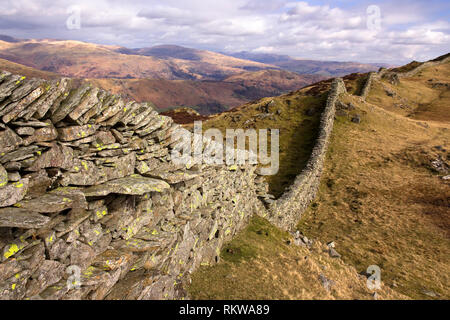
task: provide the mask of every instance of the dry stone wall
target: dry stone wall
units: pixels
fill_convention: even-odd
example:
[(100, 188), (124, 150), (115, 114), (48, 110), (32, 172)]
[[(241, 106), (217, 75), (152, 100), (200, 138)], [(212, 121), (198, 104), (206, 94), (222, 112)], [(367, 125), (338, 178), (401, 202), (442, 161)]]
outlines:
[(336, 108), (336, 103), (338, 99), (339, 95), (346, 92), (345, 84), (341, 78), (337, 78), (333, 80), (324, 111), (321, 116), (319, 134), (311, 155), (304, 170), (298, 175), (290, 187), (281, 197), (270, 204), (269, 208), (268, 219), (277, 226), (283, 229), (289, 230), (293, 230), (301, 217), (302, 214), (310, 203), (315, 197), (319, 186), (321, 173), (323, 168), (324, 161), (331, 132), (333, 127)]
[[(333, 81), (325, 109), (322, 115), (318, 139), (306, 167), (285, 194), (266, 208), (259, 199), (269, 200), (267, 185), (254, 166), (205, 165), (201, 163), (176, 164), (170, 159), (179, 125), (173, 123), (171, 118), (159, 115), (149, 103), (124, 102), (120, 97), (86, 84), (77, 86), (69, 79), (47, 81), (22, 77), (2, 71), (0, 80), (0, 299), (175, 299), (188, 297), (185, 289), (191, 273), (199, 266), (218, 263), (221, 246), (244, 227), (253, 214), (262, 215), (283, 229), (293, 229), (317, 191), (329, 138), (333, 126), (336, 100), (346, 90), (342, 78)], [(203, 147), (207, 149), (214, 143), (205, 139)]]
[(363, 86), (361, 90), (360, 96), (361, 96), (363, 100), (367, 100), (366, 99), (370, 91), (371, 86), (374, 79), (377, 74), (376, 72), (370, 72), (367, 77), (366, 81)]
[(172, 133), (179, 128), (169, 117), (161, 116), (147, 103), (125, 102), (119, 97), (85, 84), (76, 88), (70, 79), (47, 81), (22, 77), (2, 71), (0, 80), (0, 299), (174, 299), (186, 297), (185, 286), (189, 279), (189, 274), (199, 266), (217, 263), (221, 246), (245, 225), (250, 217), (265, 210), (257, 197), (267, 192), (267, 184), (255, 172), (254, 165), (233, 166), (194, 164), (176, 165), (171, 161)]

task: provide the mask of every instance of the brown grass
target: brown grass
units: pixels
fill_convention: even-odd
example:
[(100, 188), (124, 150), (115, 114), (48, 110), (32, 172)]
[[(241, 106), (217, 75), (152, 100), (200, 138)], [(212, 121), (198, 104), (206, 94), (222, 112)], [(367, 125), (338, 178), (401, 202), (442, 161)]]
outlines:
[[(342, 251), (344, 260), (361, 271), (371, 264), (377, 264), (382, 270), (383, 281), (389, 286), (398, 285), (398, 291), (412, 298), (427, 298), (423, 290), (432, 290), (445, 299), (450, 298), (448, 273), (450, 264), (449, 214), (450, 184), (441, 179), (431, 168), (430, 163), (438, 154), (433, 147), (437, 145), (448, 147), (450, 135), (447, 124), (441, 126), (433, 125), (427, 129), (410, 120), (376, 107), (360, 104), (357, 99), (349, 98), (365, 115), (362, 124), (354, 125), (344, 118), (339, 118), (334, 131), (319, 194), (315, 202), (304, 215), (298, 226), (306, 235), (327, 241), (335, 240)], [(448, 160), (448, 152), (440, 155)]]
[[(432, 299), (425, 292), (435, 292), (438, 299), (450, 299), (450, 216), (450, 183), (440, 178), (444, 174), (434, 171), (430, 162), (438, 157), (449, 162), (450, 124), (444, 113), (450, 102), (445, 94), (440, 96), (441, 101), (429, 100), (431, 113), (421, 113), (420, 122), (408, 111), (392, 106), (380, 83), (375, 83), (367, 104), (359, 98), (348, 95), (342, 98), (344, 102), (350, 102), (357, 107), (347, 116), (337, 117), (331, 139), (318, 196), (305, 213), (297, 226), (299, 230), (310, 238), (317, 239), (319, 244), (312, 251), (286, 244), (288, 235), (259, 218), (255, 218), (246, 230), (225, 247), (222, 253), (223, 261), (216, 266), (203, 268), (194, 273), (190, 293), (194, 299), (362, 299), (371, 297), (360, 278), (354, 275), (366, 270), (369, 265), (379, 265), (384, 291), (378, 292), (383, 299)], [(414, 92), (428, 86), (429, 71), (437, 81), (448, 81), (447, 66), (437, 71), (424, 70), (415, 77), (406, 79), (397, 88), (399, 97), (413, 101), (430, 99), (440, 89), (435, 87), (424, 93)], [(316, 279), (321, 271), (338, 283), (334, 291), (326, 292)], [(323, 253), (323, 243), (334, 241), (343, 260), (333, 260)], [(362, 114), (362, 122), (358, 124), (350, 123), (351, 114)], [(358, 76), (346, 83), (349, 87), (358, 88)], [(226, 249), (234, 251), (231, 256)]]

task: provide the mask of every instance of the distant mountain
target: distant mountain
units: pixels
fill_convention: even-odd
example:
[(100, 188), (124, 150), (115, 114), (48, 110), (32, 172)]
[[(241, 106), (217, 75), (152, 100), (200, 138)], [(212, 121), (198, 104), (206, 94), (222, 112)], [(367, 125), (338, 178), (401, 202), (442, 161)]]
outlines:
[[(302, 75), (282, 70), (264, 70), (255, 72), (244, 72), (228, 77), (222, 81), (202, 80), (181, 80), (149, 79), (141, 78), (137, 79), (93, 78), (77, 78), (78, 81), (88, 81), (104, 89), (123, 96), (126, 100), (135, 100), (139, 102), (150, 101), (154, 103), (158, 109), (162, 111), (176, 107), (195, 107), (201, 114), (210, 114), (224, 111), (250, 101), (264, 97), (276, 95), (295, 90), (322, 79), (322, 77), (314, 75)], [(23, 75), (29, 78), (34, 77), (48, 79), (54, 79), (62, 76), (58, 74), (29, 67), (6, 60), (0, 58), (0, 70), (6, 70), (13, 73)]]
[(255, 53), (247, 51), (243, 51), (239, 52), (233, 53), (228, 53), (228, 55), (238, 58), (254, 61), (263, 63), (272, 64), (279, 62), (283, 62), (287, 61), (294, 60), (293, 58), (287, 55), (272, 54), (264, 53)]
[(264, 70), (255, 72), (246, 72), (228, 77), (222, 81), (208, 81), (149, 79), (89, 79), (90, 82), (115, 93), (119, 93), (131, 100), (142, 101), (152, 101), (160, 111), (175, 107), (193, 107), (202, 114), (210, 114), (222, 112), (253, 100), (297, 90), (305, 86), (323, 79), (323, 77), (315, 75), (302, 75), (282, 70)]
[(21, 40), (13, 41), (9, 38), (3, 37), (9, 41), (0, 40), (0, 58), (4, 59), (41, 70), (53, 72), (70, 77), (91, 78), (145, 78), (175, 80), (221, 80), (231, 75), (251, 70), (278, 69), (278, 67), (261, 63), (223, 55), (218, 53), (175, 46), (162, 46), (138, 49), (129, 49), (117, 46), (100, 45), (78, 41), (45, 39), (41, 40)]
[(261, 53), (255, 53), (244, 51), (243, 52), (231, 53), (229, 55), (240, 58), (273, 65), (283, 69), (301, 74), (315, 74), (330, 77), (343, 76), (352, 73), (363, 73), (377, 70), (381, 67), (391, 67), (387, 64), (367, 63), (349, 62), (329, 61), (307, 60), (294, 58), (286, 55), (282, 55)]

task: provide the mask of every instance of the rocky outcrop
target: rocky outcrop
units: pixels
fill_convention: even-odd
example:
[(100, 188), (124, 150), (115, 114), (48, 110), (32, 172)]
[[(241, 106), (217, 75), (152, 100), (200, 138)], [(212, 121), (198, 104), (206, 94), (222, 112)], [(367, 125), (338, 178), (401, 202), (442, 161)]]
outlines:
[(397, 85), (400, 81), (401, 78), (414, 76), (422, 70), (426, 68), (443, 64), (450, 62), (450, 54), (447, 54), (432, 60), (421, 63), (416, 62), (412, 62), (418, 65), (410, 70), (406, 71), (396, 71), (396, 69), (383, 69), (385, 68), (380, 69), (376, 75), (379, 78), (387, 79), (391, 84)]
[(326, 105), (321, 118), (319, 133), (310, 157), (305, 168), (296, 178), (293, 183), (289, 188), (281, 197), (270, 204), (269, 208), (268, 219), (280, 228), (290, 230), (294, 229), (302, 214), (310, 203), (315, 197), (319, 184), (330, 135), (333, 127), (336, 108), (336, 103), (338, 100), (339, 95), (346, 92), (345, 85), (341, 78), (336, 78), (332, 82)]
[[(251, 165), (233, 166), (196, 164), (176, 165), (171, 161), (172, 133), (179, 128), (170, 118), (158, 114), (149, 104), (123, 101), (120, 97), (87, 85), (76, 87), (70, 79), (51, 81), (28, 79), (2, 71), (0, 80), (0, 299), (173, 299), (186, 297), (185, 285), (189, 280), (189, 274), (199, 266), (217, 263), (222, 243), (231, 239), (235, 233), (245, 226), (250, 216), (265, 210), (256, 196), (266, 193), (267, 186)], [(205, 149), (211, 141), (205, 140)]]

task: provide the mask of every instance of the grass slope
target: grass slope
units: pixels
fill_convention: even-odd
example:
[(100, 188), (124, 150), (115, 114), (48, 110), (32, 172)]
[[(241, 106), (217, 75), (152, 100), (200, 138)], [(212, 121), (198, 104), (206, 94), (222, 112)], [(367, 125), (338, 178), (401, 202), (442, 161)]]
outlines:
[[(449, 100), (440, 85), (433, 88), (429, 83), (429, 76), (441, 83), (448, 82), (448, 64), (427, 69), (411, 78), (402, 78), (400, 85), (392, 87), (400, 98), (407, 99), (411, 103), (420, 99), (427, 102), (428, 113), (422, 112), (419, 117), (389, 104), (384, 90), (380, 90), (385, 81), (376, 81), (367, 103), (352, 94), (342, 97), (343, 102), (352, 103), (356, 108), (347, 115), (337, 116), (317, 197), (304, 214), (297, 227), (306, 236), (318, 240), (312, 250), (285, 244), (289, 235), (278, 230), (261, 218), (254, 218), (246, 230), (223, 248), (221, 264), (211, 267), (202, 267), (194, 274), (190, 292), (194, 299), (334, 299), (365, 299), (371, 297), (364, 284), (364, 280), (356, 275), (374, 264), (381, 268), (382, 290), (377, 292), (382, 299), (450, 299), (450, 279), (448, 274), (450, 263), (450, 181), (441, 179), (442, 173), (437, 172), (431, 165), (432, 161), (439, 158), (449, 162), (450, 124), (446, 116)], [(342, 259), (332, 260), (323, 251), (327, 241), (334, 241)], [(318, 279), (320, 272), (336, 282), (334, 289), (326, 292)], [(357, 93), (362, 82), (359, 76), (346, 79), (346, 86)], [(352, 114), (362, 115), (362, 122), (358, 125), (350, 121)]]

